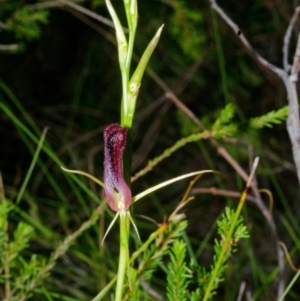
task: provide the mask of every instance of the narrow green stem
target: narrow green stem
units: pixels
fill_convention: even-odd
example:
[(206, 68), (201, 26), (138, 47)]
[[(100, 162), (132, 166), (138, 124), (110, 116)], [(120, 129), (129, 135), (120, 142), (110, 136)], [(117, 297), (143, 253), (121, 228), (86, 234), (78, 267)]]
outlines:
[(124, 0), (126, 14), (128, 25), (129, 31), (128, 44), (128, 48), (126, 60), (126, 68), (128, 79), (130, 78), (130, 68), (132, 57), (134, 44), (135, 36), (137, 25), (137, 9), (136, 5), (135, 0)]
[[(136, 5), (133, 6), (136, 0), (124, 0), (124, 3), (127, 20), (129, 32), (127, 54), (125, 62), (122, 73), (123, 95), (121, 109), (121, 126), (128, 128), (127, 143), (125, 151), (123, 155), (123, 171), (125, 179), (129, 187), (131, 186), (131, 158), (132, 154), (131, 149), (131, 145), (132, 141), (131, 136), (131, 130), (133, 119), (133, 114), (129, 110), (129, 88), (130, 70), (134, 44), (136, 30), (137, 24), (137, 18)], [(132, 11), (133, 7), (135, 9)]]
[(40, 152), (42, 148), (43, 143), (46, 136), (46, 134), (48, 130), (48, 128), (44, 128), (42, 135), (38, 144), (38, 146), (35, 152), (34, 156), (27, 173), (23, 183), (18, 194), (17, 198), (15, 202), (18, 205), (23, 196), (28, 183), (31, 176), (34, 168), (38, 159)]
[[(136, 19), (132, 18), (131, 9), (131, 0), (124, 0), (124, 4), (126, 13), (129, 31), (128, 44), (126, 51), (126, 58), (122, 65), (120, 62), (121, 70), (123, 94), (121, 106), (121, 126), (128, 128), (126, 149), (123, 155), (123, 172), (125, 179), (130, 188), (131, 180), (131, 131), (133, 116), (129, 111), (129, 90), (130, 68), (133, 50), (134, 41), (136, 29)], [(129, 272), (129, 235), (130, 223), (129, 216), (126, 212), (122, 211), (120, 213), (120, 248), (119, 263), (116, 290), (115, 301), (121, 301), (126, 270), (127, 267)], [(127, 276), (130, 282), (130, 275)]]
[(128, 79), (130, 79), (130, 65), (132, 58), (134, 44), (136, 28), (133, 28), (132, 32), (130, 32), (130, 34), (128, 44), (128, 54), (126, 60), (126, 67)]
[(132, 20), (130, 14), (130, 4), (131, 0), (124, 0), (124, 4), (126, 15), (128, 26), (129, 33), (131, 32), (133, 25)]
[(132, 126), (133, 117), (133, 113), (129, 109), (129, 92), (130, 70), (131, 64), (136, 31), (137, 25), (137, 5), (136, 0), (124, 0), (124, 4), (129, 31), (126, 58), (121, 71), (122, 75), (123, 93), (121, 113), (121, 125), (130, 129)]
[(121, 126), (123, 127), (127, 127), (128, 129), (128, 121), (127, 123), (128, 117), (128, 85), (129, 79), (127, 76), (127, 72), (125, 68), (121, 68), (122, 86), (123, 95), (121, 105)]
[[(133, 265), (134, 261), (139, 257), (139, 255), (149, 248), (149, 245), (160, 235), (168, 228), (168, 224), (166, 223), (164, 223), (154, 232), (150, 235), (148, 239), (138, 250), (133, 253), (129, 261), (130, 265)], [(115, 276), (102, 290), (92, 301), (99, 301), (103, 299), (106, 295), (110, 289), (115, 283), (117, 280), (117, 276)]]
[(298, 270), (298, 271), (289, 284), (280, 298), (279, 301), (283, 301), (286, 296), (291, 289), (291, 288), (299, 277), (300, 277), (300, 270)]
[(129, 217), (125, 211), (121, 211), (120, 214), (120, 247), (119, 262), (117, 280), (116, 290), (115, 301), (122, 301), (122, 295), (124, 283), (126, 269), (129, 265), (129, 259), (128, 240), (129, 236), (128, 235), (129, 230), (128, 227), (129, 223), (128, 221)]
[(214, 286), (214, 284), (219, 273), (219, 271), (223, 263), (225, 255), (228, 250), (228, 247), (231, 241), (236, 224), (239, 217), (244, 204), (245, 198), (244, 200), (242, 195), (242, 198), (235, 213), (234, 218), (225, 240), (222, 246), (222, 249), (212, 275), (210, 279), (210, 281), (206, 290), (205, 293), (204, 297), (202, 301), (208, 301), (211, 296), (211, 292)]
[(227, 251), (233, 235), (236, 225), (244, 204), (246, 199), (249, 188), (251, 185), (252, 180), (256, 169), (258, 165), (259, 159), (260, 158), (256, 157), (253, 163), (252, 171), (251, 172), (249, 176), (247, 181), (246, 186), (242, 194), (236, 211), (232, 222), (229, 230), (226, 236), (226, 238), (222, 246), (222, 249), (220, 254), (212, 276), (211, 275), (210, 281), (205, 292), (205, 293), (204, 297), (202, 301), (207, 301), (211, 296), (211, 292), (217, 279), (218, 274), (224, 260), (225, 255)]

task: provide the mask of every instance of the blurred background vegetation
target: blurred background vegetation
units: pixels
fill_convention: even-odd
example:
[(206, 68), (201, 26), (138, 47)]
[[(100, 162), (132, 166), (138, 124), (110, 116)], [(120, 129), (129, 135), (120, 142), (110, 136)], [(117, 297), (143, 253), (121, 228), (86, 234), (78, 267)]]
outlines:
[[(280, 240), (285, 242), (296, 266), (300, 266), (299, 187), (285, 123), (257, 131), (248, 127), (250, 119), (281, 108), (287, 104), (286, 92), (280, 79), (254, 62), (225, 23), (211, 10), (208, 1), (186, 0), (139, 1), (139, 22), (136, 39), (135, 53), (138, 58), (159, 26), (165, 24), (162, 36), (150, 62), (150, 70), (144, 77), (139, 96), (133, 131), (133, 148), (132, 175), (144, 167), (150, 159), (158, 156), (178, 140), (199, 130), (181, 110), (165, 95), (170, 90), (192, 111), (205, 127), (210, 128), (225, 105), (231, 102), (237, 106), (237, 113), (234, 119), (239, 131), (232, 137), (218, 141), (248, 173), (255, 155), (261, 159), (257, 174), (258, 187), (267, 189), (272, 193), (274, 201), (274, 216)], [(31, 162), (37, 145), (15, 121), (22, 122), (38, 139), (44, 127), (50, 127), (45, 140), (55, 156), (69, 168), (84, 170), (102, 179), (103, 167), (103, 129), (109, 124), (118, 122), (120, 117), (121, 82), (113, 28), (98, 21), (59, 1), (29, 1), (0, 0), (0, 101), (14, 116), (0, 110), (0, 165), (6, 198), (15, 201)], [(70, 185), (64, 173), (49, 155), (42, 151), (17, 210), (9, 215), (11, 231), (18, 221), (24, 221), (35, 228), (33, 239), (23, 258), (30, 257), (32, 252), (47, 258), (61, 239), (77, 230), (99, 204), (77, 185)], [(108, 209), (98, 223), (83, 233), (53, 269), (50, 276), (33, 293), (31, 300), (91, 300), (108, 280), (110, 271), (115, 269), (118, 252), (118, 232), (111, 232), (107, 238), (104, 247), (100, 249), (100, 237), (112, 216)], [(277, 264), (275, 244), (268, 225), (258, 208), (250, 202), (244, 207), (244, 215), (251, 235), (240, 247), (226, 272), (225, 280), (214, 300), (236, 300), (241, 282), (245, 281), (255, 300), (276, 300)], [(283, 1), (269, 0), (223, 1), (218, 3), (239, 26), (257, 52), (275, 65), (282, 67), (283, 36), (299, 0)], [(181, 174), (203, 169), (215, 169), (222, 175), (203, 176), (194, 188), (214, 188), (243, 192), (244, 181), (218, 153), (214, 145), (208, 140), (188, 144), (164, 160), (151, 171), (132, 184), (134, 195), (153, 185)], [(238, 199), (198, 192), (194, 190), (195, 199), (185, 209), (189, 224), (186, 232), (190, 245), (200, 264), (207, 266), (211, 260), (211, 248), (214, 237), (215, 222), (227, 204), (235, 207)], [(134, 216), (143, 241), (157, 227), (140, 216), (145, 215), (161, 223), (177, 204), (187, 187), (188, 181), (183, 181), (148, 197), (134, 205)], [(104, 0), (75, 1), (80, 5), (109, 19)], [(166, 275), (157, 273), (151, 283), (158, 292), (162, 291)], [(299, 22), (292, 34), (290, 56), (292, 60), (299, 31)], [(87, 180), (81, 179), (100, 200), (104, 193)], [(300, 288), (298, 281), (286, 300), (299, 300)], [(113, 4), (124, 20), (122, 0), (114, 0)], [(285, 272), (286, 283), (292, 278), (294, 273), (287, 264)], [(267, 207), (269, 203), (269, 196), (263, 196)]]

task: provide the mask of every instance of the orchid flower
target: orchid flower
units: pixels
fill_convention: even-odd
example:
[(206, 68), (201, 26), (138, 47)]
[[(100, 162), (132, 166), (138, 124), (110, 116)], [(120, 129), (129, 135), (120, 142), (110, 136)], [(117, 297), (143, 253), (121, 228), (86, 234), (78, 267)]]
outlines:
[(131, 191), (124, 178), (122, 167), (122, 157), (126, 145), (127, 129), (122, 127), (117, 124), (113, 124), (104, 129), (104, 189), (107, 201), (110, 208), (117, 213), (110, 225), (104, 236), (103, 241), (119, 215), (120, 214), (127, 214), (134, 227), (138, 237), (140, 239), (137, 228), (128, 210), (130, 206), (132, 199)]
[(108, 228), (103, 238), (102, 243), (113, 225), (120, 214), (128, 215), (130, 220), (132, 223), (139, 238), (138, 230), (130, 214), (129, 210), (131, 203), (137, 201), (148, 194), (163, 187), (183, 179), (212, 171), (210, 170), (206, 170), (194, 172), (180, 176), (159, 184), (142, 192), (134, 197), (132, 197), (131, 191), (126, 182), (123, 175), (122, 160), (123, 153), (126, 145), (127, 129), (117, 124), (110, 124), (104, 131), (104, 183), (93, 176), (85, 172), (76, 170), (71, 170), (61, 167), (64, 171), (83, 175), (91, 179), (104, 188), (107, 201), (110, 208), (117, 213)]
[(105, 148), (104, 153), (104, 188), (108, 204), (113, 211), (117, 212), (121, 210), (127, 211), (131, 203), (131, 192), (125, 180), (123, 175), (122, 164), (122, 155), (126, 145), (127, 129), (121, 127), (117, 124), (113, 124), (104, 129), (104, 144)]
[(123, 175), (122, 164), (122, 157), (126, 145), (127, 129), (117, 124), (110, 124), (104, 131), (104, 183), (87, 173), (75, 170), (68, 170), (62, 167), (62, 169), (68, 172), (80, 174), (89, 177), (104, 188), (107, 201), (110, 208), (117, 213), (108, 228), (103, 238), (102, 243), (103, 243), (111, 228), (120, 214), (127, 214), (134, 227), (138, 237), (140, 239), (137, 228), (128, 210), (131, 204), (132, 198), (131, 191), (126, 182)]

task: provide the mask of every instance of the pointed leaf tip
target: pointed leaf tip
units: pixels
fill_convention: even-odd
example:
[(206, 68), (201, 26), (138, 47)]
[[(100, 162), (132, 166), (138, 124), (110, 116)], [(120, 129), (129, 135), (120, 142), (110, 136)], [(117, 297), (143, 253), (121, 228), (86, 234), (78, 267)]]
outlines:
[(163, 23), (157, 31), (156, 36), (159, 38), (161, 35), (161, 33), (164, 27), (164, 25)]
[(75, 174), (79, 174), (87, 177), (91, 179), (96, 183), (103, 187), (104, 187), (104, 183), (95, 177), (85, 172), (77, 170), (73, 170), (67, 169), (62, 166), (61, 165), (61, 169), (65, 171), (66, 172)]
[(183, 175), (169, 180), (154, 186), (146, 190), (132, 198), (132, 202), (135, 202), (147, 195), (159, 189), (171, 184), (189, 177), (195, 176), (201, 174), (207, 173), (214, 172), (213, 170), (205, 170), (201, 171), (198, 171)]

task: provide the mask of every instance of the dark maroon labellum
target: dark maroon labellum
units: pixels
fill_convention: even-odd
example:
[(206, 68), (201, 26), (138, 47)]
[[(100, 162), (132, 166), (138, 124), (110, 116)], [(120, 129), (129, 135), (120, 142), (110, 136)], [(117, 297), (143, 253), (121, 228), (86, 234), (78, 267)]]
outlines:
[(122, 167), (122, 155), (126, 145), (127, 129), (121, 127), (117, 124), (113, 124), (104, 129), (104, 188), (108, 204), (113, 211), (117, 212), (121, 210), (127, 211), (131, 203), (132, 194), (129, 188), (124, 179)]

